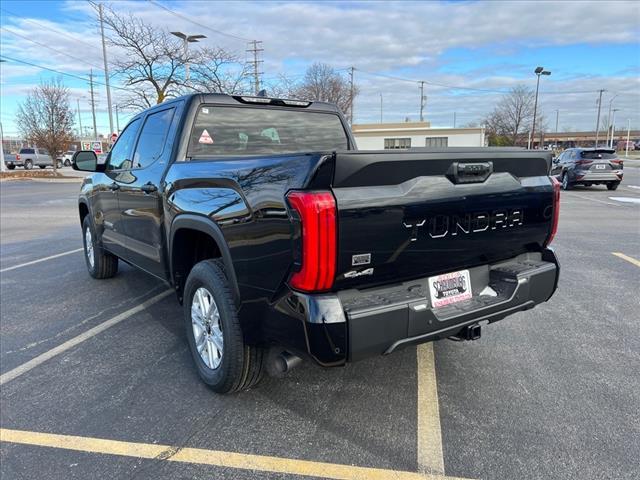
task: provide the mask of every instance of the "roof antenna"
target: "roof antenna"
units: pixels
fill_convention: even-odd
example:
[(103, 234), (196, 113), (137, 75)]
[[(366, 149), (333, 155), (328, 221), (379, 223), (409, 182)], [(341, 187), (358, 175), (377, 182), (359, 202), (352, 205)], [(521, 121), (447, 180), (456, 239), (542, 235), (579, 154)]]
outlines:
[(257, 95), (259, 97), (267, 97), (267, 93), (266, 89), (263, 89), (259, 91)]

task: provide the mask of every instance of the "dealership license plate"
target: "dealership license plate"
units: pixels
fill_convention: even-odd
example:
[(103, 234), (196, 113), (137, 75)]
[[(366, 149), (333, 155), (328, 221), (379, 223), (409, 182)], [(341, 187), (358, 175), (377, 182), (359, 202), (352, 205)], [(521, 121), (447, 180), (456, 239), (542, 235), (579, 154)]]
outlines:
[(602, 164), (597, 164), (596, 167), (596, 169), (605, 169), (606, 167), (606, 165)]
[(432, 307), (436, 308), (448, 305), (472, 298), (472, 296), (469, 270), (454, 272), (440, 275), (429, 278), (428, 282)]

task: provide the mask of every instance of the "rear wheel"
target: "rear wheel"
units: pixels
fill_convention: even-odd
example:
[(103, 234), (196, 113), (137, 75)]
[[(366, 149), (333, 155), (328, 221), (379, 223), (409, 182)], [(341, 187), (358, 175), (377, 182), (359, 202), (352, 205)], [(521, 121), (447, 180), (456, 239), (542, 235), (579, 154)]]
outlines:
[(44, 165), (38, 165), (40, 169), (44, 169), (47, 167)]
[(564, 172), (562, 178), (562, 186), (563, 190), (568, 190), (572, 189), (573, 185), (572, 184), (569, 180), (569, 177), (567, 172)]
[(33, 164), (32, 160), (25, 160), (24, 165), (24, 169), (27, 170), (31, 170), (33, 168)]
[(617, 189), (619, 185), (620, 182), (612, 182), (607, 184), (607, 189), (612, 191)]
[(61, 160), (57, 160), (56, 167), (58, 169), (62, 168), (63, 164)]
[(246, 389), (258, 383), (263, 373), (263, 348), (245, 345), (231, 289), (222, 264), (219, 260), (205, 260), (195, 265), (188, 276), (184, 291), (184, 322), (189, 345), (200, 378), (213, 390), (219, 393), (230, 393)]
[(71, 163), (68, 159), (64, 161), (64, 166), (67, 167), (71, 166)]
[(13, 170), (15, 169), (15, 165), (7, 165), (7, 167), (9, 170)]
[(100, 279), (112, 278), (117, 272), (118, 268), (118, 258), (115, 256), (103, 250), (97, 242), (94, 228), (89, 215), (86, 215), (83, 221), (83, 235), (85, 259), (88, 271), (93, 278)]

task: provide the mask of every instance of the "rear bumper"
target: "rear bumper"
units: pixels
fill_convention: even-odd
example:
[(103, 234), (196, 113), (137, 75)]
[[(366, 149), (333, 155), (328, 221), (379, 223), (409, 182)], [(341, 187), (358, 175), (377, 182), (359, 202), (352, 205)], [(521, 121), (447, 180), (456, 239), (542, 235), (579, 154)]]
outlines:
[[(428, 277), (391, 286), (361, 290), (348, 290), (332, 294), (306, 295), (292, 292), (275, 305), (280, 313), (297, 317), (304, 332), (288, 337), (302, 339), (292, 344), (286, 340), (279, 342), (296, 352), (310, 356), (321, 365), (333, 366), (374, 356), (388, 354), (406, 346), (428, 342), (456, 335), (463, 327), (480, 322), (492, 323), (519, 311), (527, 310), (549, 299), (556, 290), (559, 274), (559, 265), (553, 251), (549, 248), (541, 253), (527, 253), (507, 261), (470, 268), (473, 299), (436, 309), (431, 307), (427, 284)], [(498, 296), (478, 295), (488, 285), (496, 292)]]
[(576, 172), (576, 176), (575, 179), (576, 183), (593, 183), (604, 182), (621, 181), (623, 177), (623, 171), (607, 171), (603, 172), (593, 171), (585, 171), (583, 172)]

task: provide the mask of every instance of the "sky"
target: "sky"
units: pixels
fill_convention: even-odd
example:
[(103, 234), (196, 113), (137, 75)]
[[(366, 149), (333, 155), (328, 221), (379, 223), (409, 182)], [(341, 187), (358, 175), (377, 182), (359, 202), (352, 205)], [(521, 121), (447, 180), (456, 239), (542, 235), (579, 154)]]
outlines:
[[(122, 0), (110, 3), (114, 9), (137, 17), (162, 29), (207, 35), (202, 44), (234, 52), (243, 63), (247, 58), (247, 40), (262, 40), (263, 80), (269, 83), (282, 74), (299, 79), (313, 62), (328, 63), (345, 75), (350, 67), (355, 67), (355, 80), (360, 92), (355, 102), (354, 123), (392, 122), (419, 119), (420, 96), (419, 81), (425, 81), (426, 106), (423, 116), (435, 127), (446, 127), (459, 126), (481, 122), (510, 87), (521, 84), (536, 88), (535, 67), (542, 66), (552, 73), (540, 81), (539, 110), (553, 132), (557, 118), (560, 131), (594, 130), (596, 123), (598, 91), (603, 88), (602, 115), (606, 118), (611, 104), (618, 125), (640, 129), (640, 2), (594, 1), (439, 1), (405, 2), (376, 1), (356, 2), (177, 1), (173, 0), (135, 1)], [(60, 77), (69, 89), (73, 110), (79, 105), (82, 126), (91, 125), (88, 76), (93, 67), (96, 83), (98, 133), (109, 133), (101, 43), (93, 7), (86, 1), (55, 1), (3, 0), (0, 4), (0, 80), (0, 116), (5, 136), (18, 135), (14, 112), (30, 90), (41, 81)], [(111, 78), (115, 105), (123, 97), (118, 78)], [(120, 130), (134, 112), (119, 109)], [(157, 3), (181, 15), (177, 16), (161, 8)]]

